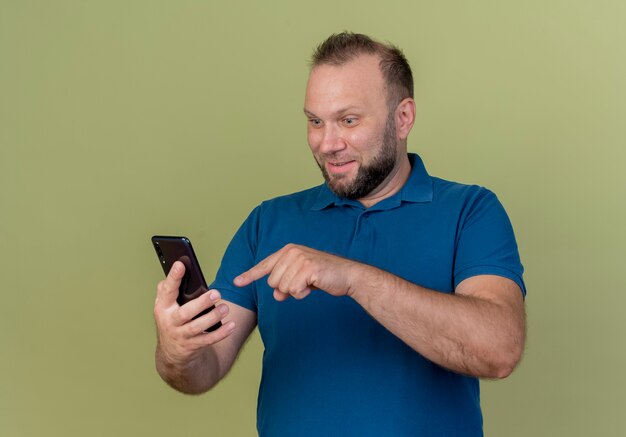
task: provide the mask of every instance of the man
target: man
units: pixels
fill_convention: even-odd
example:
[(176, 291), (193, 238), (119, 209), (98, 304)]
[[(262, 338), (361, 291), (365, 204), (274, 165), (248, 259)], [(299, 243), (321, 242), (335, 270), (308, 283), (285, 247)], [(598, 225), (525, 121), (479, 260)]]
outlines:
[[(453, 183), (429, 176), (417, 154), (407, 154), (407, 138), (415, 119), (412, 74), (406, 59), (397, 48), (379, 43), (363, 35), (344, 33), (329, 37), (315, 52), (306, 91), (304, 112), (308, 120), (308, 143), (327, 183), (302, 192), (264, 202), (252, 212), (230, 243), (210, 292), (180, 308), (175, 301), (184, 267), (178, 262), (158, 288), (155, 314), (159, 335), (156, 357), (158, 372), (171, 386), (186, 393), (201, 393), (211, 388), (227, 373), (247, 337), (257, 324), (265, 347), (257, 424), (261, 436), (379, 436), (383, 435), (482, 436), (478, 378), (503, 378), (510, 374), (521, 357), (525, 341), (524, 286), (517, 248), (508, 218), (494, 194), (484, 188)], [(218, 302), (214, 311), (192, 321), (193, 316)], [(209, 334), (203, 331), (220, 319), (224, 326)]]

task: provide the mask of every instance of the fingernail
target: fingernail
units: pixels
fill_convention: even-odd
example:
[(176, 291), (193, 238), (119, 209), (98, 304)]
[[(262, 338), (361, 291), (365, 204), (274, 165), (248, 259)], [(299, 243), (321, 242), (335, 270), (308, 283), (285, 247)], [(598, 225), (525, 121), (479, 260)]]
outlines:
[(211, 291), (209, 295), (209, 296), (212, 301), (214, 301), (218, 300), (218, 293), (215, 291)]
[(227, 313), (228, 312), (228, 308), (225, 306), (219, 306), (218, 308), (219, 312), (223, 315)]
[(243, 280), (244, 280), (243, 276), (239, 276), (234, 279), (234, 281), (235, 285), (239, 285), (242, 284)]

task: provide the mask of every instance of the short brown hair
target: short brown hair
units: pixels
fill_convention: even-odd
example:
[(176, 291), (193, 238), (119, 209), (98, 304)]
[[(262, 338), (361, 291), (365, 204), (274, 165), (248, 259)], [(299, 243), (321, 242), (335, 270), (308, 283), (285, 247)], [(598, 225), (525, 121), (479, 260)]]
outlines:
[(326, 64), (338, 66), (345, 64), (361, 54), (377, 55), (380, 59), (380, 69), (388, 87), (387, 101), (390, 108), (394, 108), (403, 99), (409, 97), (413, 98), (414, 90), (412, 71), (402, 51), (397, 47), (389, 43), (385, 44), (375, 40), (366, 35), (349, 32), (343, 32), (337, 34), (333, 34), (320, 44), (313, 53), (311, 61), (311, 68)]

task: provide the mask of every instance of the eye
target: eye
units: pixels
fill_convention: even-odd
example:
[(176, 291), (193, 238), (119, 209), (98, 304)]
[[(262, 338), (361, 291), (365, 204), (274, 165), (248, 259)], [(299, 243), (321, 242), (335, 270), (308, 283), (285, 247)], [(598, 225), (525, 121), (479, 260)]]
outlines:
[(357, 119), (354, 117), (347, 117), (342, 120), (345, 126), (353, 126), (357, 124)]
[(319, 119), (314, 118), (310, 118), (309, 120), (309, 124), (313, 127), (321, 127), (322, 123), (323, 122)]

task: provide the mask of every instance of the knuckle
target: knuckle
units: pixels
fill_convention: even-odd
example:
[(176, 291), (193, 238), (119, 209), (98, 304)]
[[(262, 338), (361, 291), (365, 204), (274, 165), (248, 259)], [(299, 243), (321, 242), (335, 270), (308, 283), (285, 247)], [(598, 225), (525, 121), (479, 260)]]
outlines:
[(197, 333), (201, 333), (205, 331), (209, 328), (211, 327), (219, 321), (219, 317), (215, 315), (215, 311), (212, 311), (212, 312), (202, 319), (200, 326), (200, 327)]
[(294, 255), (292, 254), (297, 254), (299, 251), (298, 247), (296, 245), (289, 243), (286, 247), (286, 252), (289, 254)]
[(189, 314), (189, 308), (187, 304), (178, 308), (175, 316), (173, 316), (175, 319), (179, 321), (179, 324), (183, 324), (185, 322), (190, 321), (193, 316)]
[(162, 281), (162, 292), (168, 294), (172, 292), (177, 291), (177, 289), (171, 282), (166, 279)]
[(172, 323), (165, 317), (161, 314), (158, 314), (155, 318), (155, 322), (157, 326), (157, 330), (160, 337), (170, 338), (175, 336)]
[(184, 306), (176, 306), (178, 307), (172, 309), (169, 314), (168, 317), (172, 324), (182, 325), (184, 321), (190, 320), (187, 318), (187, 307), (183, 305)]
[(289, 284), (286, 278), (283, 277), (276, 281), (275, 287), (273, 288), (277, 288), (281, 290), (285, 290), (288, 291), (289, 289)]
[(198, 325), (194, 323), (189, 323), (185, 325), (185, 332), (189, 338), (195, 336), (201, 332), (202, 332), (202, 329), (198, 327)]
[(162, 306), (155, 304), (153, 311), (154, 318), (156, 322), (159, 326), (169, 325), (168, 321), (170, 320), (171, 316), (169, 318), (167, 309), (162, 307)]
[(267, 281), (268, 285), (272, 288), (276, 288), (279, 287), (279, 282), (276, 278), (271, 275), (270, 276)]

